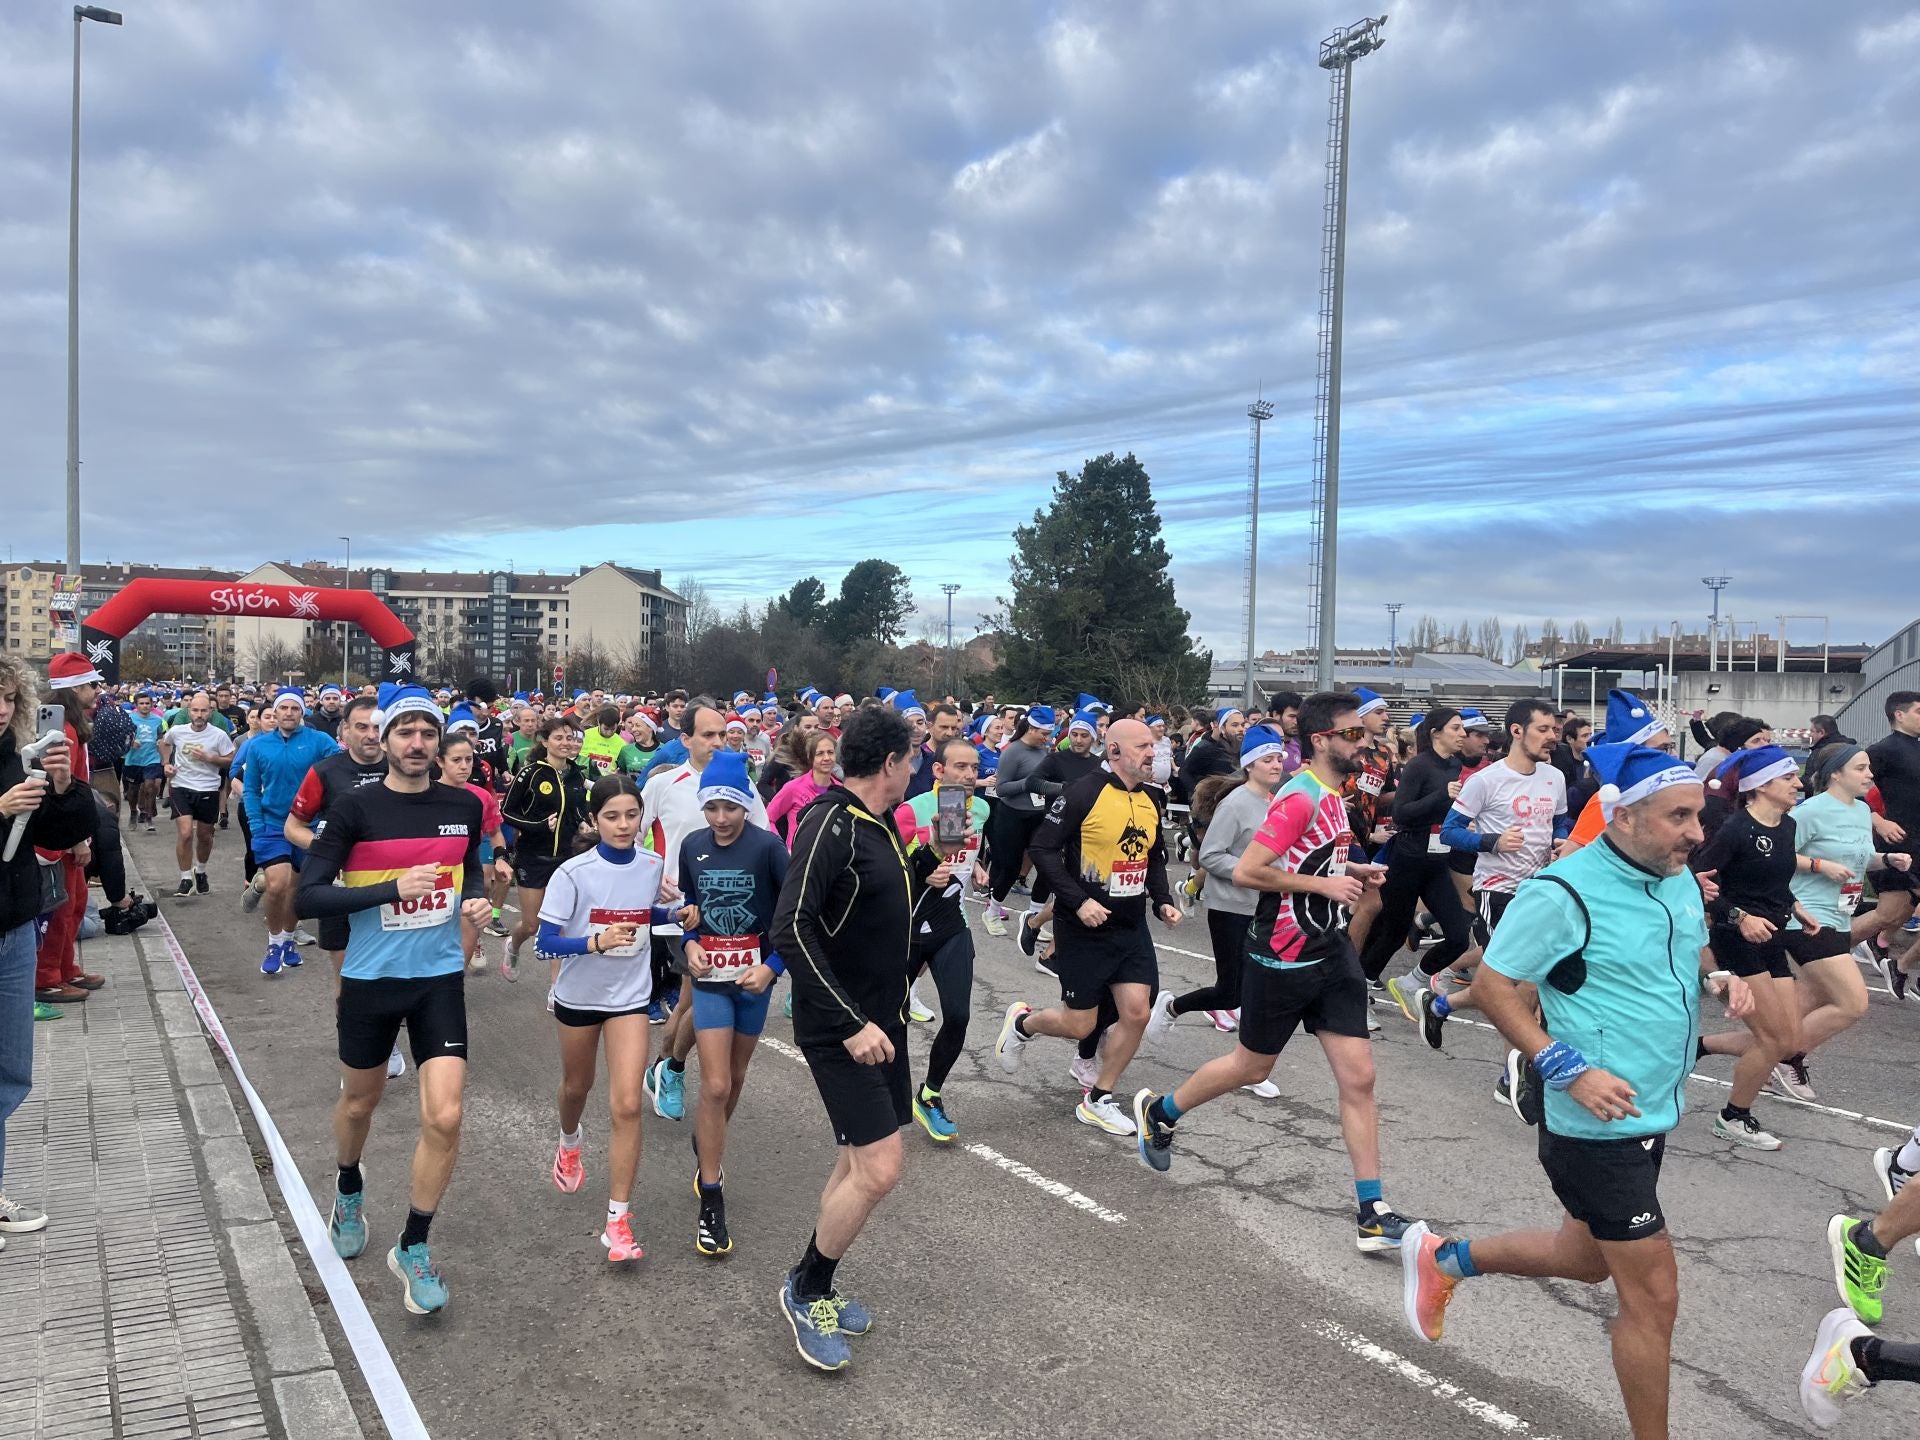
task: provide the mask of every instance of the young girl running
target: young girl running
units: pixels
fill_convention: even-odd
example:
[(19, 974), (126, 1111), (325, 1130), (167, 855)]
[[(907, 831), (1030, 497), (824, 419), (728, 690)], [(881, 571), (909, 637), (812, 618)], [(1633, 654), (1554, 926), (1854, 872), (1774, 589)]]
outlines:
[(575, 838), (583, 833), (587, 802), (584, 775), (575, 762), (581, 748), (581, 732), (574, 721), (559, 715), (543, 724), (540, 739), (518, 771), (501, 809), (504, 820), (515, 827), (513, 867), (521, 915), (505, 945), (501, 965), (502, 978), (516, 981), (519, 950), (533, 936), (546, 887), (558, 867), (573, 853)]
[[(507, 860), (500, 808), (497, 799), (489, 788), (472, 783), (475, 758), (472, 736), (463, 728), (453, 728), (442, 740), (438, 763), (441, 783), (470, 791), (482, 804), (484, 832), (482, 862), (487, 869), (490, 889), (495, 878), (511, 879), (511, 866)], [(463, 915), (460, 919), (463, 955), (468, 968), (476, 972), (485, 970), (487, 959), (480, 947), (481, 929)]]
[(565, 1193), (577, 1192), (584, 1182), (581, 1117), (594, 1081), (602, 1040), (606, 1051), (611, 1126), (608, 1157), (609, 1203), (601, 1241), (611, 1262), (638, 1260), (645, 1254), (632, 1232), (629, 1203), (640, 1160), (642, 1085), (649, 1047), (648, 1004), (651, 997), (650, 926), (671, 922), (671, 912), (659, 906), (664, 865), (659, 855), (636, 847), (642, 815), (638, 788), (631, 776), (615, 773), (595, 782), (587, 808), (599, 841), (593, 848), (560, 864), (546, 885), (540, 910), (537, 950), (559, 962), (550, 1005), (559, 1027), (562, 1075), (558, 1096), (560, 1136), (552, 1169), (553, 1184)]

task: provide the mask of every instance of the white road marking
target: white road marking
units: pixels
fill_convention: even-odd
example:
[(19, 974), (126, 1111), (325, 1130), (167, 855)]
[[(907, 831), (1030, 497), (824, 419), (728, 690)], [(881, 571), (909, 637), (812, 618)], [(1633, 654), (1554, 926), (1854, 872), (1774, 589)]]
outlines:
[[(1104, 1206), (1065, 1183), (1053, 1180), (1033, 1170), (1026, 1165), (984, 1144), (975, 1142), (962, 1145), (963, 1150), (1063, 1201), (1072, 1207), (1109, 1224), (1126, 1224), (1124, 1214)], [(761, 1045), (787, 1058), (804, 1064), (804, 1056), (796, 1047), (775, 1037), (763, 1035)]]
[(1437, 1398), (1448, 1401), (1495, 1429), (1511, 1434), (1539, 1434), (1528, 1422), (1486, 1401), (1477, 1398), (1456, 1385), (1372, 1341), (1368, 1337), (1330, 1320), (1303, 1322), (1303, 1327), (1332, 1341), (1352, 1354), (1369, 1361), (1427, 1391)]

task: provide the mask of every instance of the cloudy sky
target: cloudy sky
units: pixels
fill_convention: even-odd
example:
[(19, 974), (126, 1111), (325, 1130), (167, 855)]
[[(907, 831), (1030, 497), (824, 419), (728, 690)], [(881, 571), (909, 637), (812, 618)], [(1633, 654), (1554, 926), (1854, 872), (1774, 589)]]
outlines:
[[(83, 237), (85, 557), (235, 565), (315, 556), (451, 567), (565, 568), (610, 557), (701, 578), (725, 599), (759, 597), (878, 553), (905, 567), (928, 610), (950, 580), (964, 632), (1004, 589), (1011, 531), (1088, 455), (1133, 449), (1153, 474), (1182, 599), (1217, 650), (1238, 651), (1249, 401), (1261, 389), (1278, 407), (1265, 441), (1261, 645), (1300, 643), (1327, 91), (1316, 42), (1360, 11), (1294, 3), (1115, 3), (517, 0), (127, 0), (125, 28), (86, 27)], [(1705, 614), (1702, 574), (1729, 573), (1735, 615), (1831, 614), (1837, 639), (1879, 639), (1910, 617), (1920, 468), (1920, 10), (1906, 4), (1402, 2), (1355, 78), (1339, 633), (1343, 643), (1384, 643), (1388, 600), (1442, 615), (1656, 627)], [(24, 0), (0, 8), (0, 476), (14, 557), (61, 555), (70, 6)]]

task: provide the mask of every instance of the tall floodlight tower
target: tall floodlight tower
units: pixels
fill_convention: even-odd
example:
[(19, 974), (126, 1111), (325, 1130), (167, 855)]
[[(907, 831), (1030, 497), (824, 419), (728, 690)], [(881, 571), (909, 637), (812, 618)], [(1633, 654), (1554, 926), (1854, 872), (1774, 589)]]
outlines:
[(1382, 32), (1387, 16), (1362, 19), (1322, 41), (1318, 64), (1329, 72), (1331, 82), (1323, 223), (1323, 266), (1319, 342), (1318, 383), (1314, 423), (1312, 531), (1309, 571), (1309, 643), (1318, 653), (1317, 684), (1321, 691), (1334, 689), (1336, 567), (1343, 304), (1351, 66), (1384, 44)]
[[(1732, 576), (1702, 577), (1702, 583), (1712, 591), (1713, 607), (1710, 618), (1708, 668), (1710, 673), (1716, 669), (1716, 650), (1720, 628), (1720, 592), (1731, 584)], [(1728, 669), (1732, 669), (1730, 644)]]
[(1263, 423), (1273, 417), (1275, 406), (1258, 398), (1247, 410), (1250, 422), (1249, 445), (1249, 493), (1246, 536), (1247, 546), (1245, 593), (1245, 665), (1243, 707), (1250, 712), (1256, 702), (1254, 675), (1261, 439)]

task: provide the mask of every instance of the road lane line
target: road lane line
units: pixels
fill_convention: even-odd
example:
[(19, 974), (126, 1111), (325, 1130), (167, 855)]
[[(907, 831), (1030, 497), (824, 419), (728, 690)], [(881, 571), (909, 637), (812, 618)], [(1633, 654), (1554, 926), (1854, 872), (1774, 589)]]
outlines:
[(1374, 1342), (1364, 1335), (1330, 1320), (1303, 1322), (1303, 1327), (1332, 1341), (1350, 1353), (1373, 1363), (1442, 1399), (1448, 1401), (1493, 1428), (1509, 1434), (1539, 1434), (1528, 1422), (1488, 1402), (1471, 1395), (1458, 1386)]

